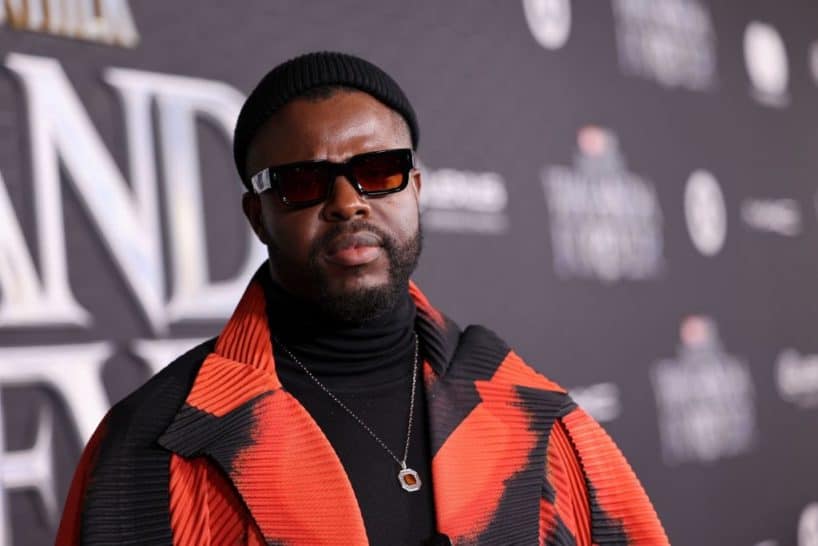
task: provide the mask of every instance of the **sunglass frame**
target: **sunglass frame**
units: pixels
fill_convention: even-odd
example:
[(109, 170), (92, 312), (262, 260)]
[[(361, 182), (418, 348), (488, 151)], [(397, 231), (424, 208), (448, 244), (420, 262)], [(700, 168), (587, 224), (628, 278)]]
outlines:
[[(368, 197), (375, 197), (399, 192), (407, 187), (409, 179), (409, 175), (414, 168), (414, 151), (409, 148), (400, 148), (362, 153), (351, 157), (347, 161), (339, 163), (326, 160), (303, 161), (267, 167), (251, 177), (251, 185), (256, 194), (260, 194), (271, 189), (275, 189), (283, 204), (292, 207), (308, 207), (326, 201), (331, 193), (338, 176), (343, 175), (353, 186), (360, 195)], [(393, 189), (374, 191), (365, 190), (358, 181), (354, 171), (355, 164), (373, 157), (386, 154), (401, 154), (401, 160), (404, 160), (401, 185)], [(280, 181), (285, 173), (299, 168), (326, 166), (327, 177), (326, 192), (321, 197), (306, 201), (291, 201), (281, 190)]]

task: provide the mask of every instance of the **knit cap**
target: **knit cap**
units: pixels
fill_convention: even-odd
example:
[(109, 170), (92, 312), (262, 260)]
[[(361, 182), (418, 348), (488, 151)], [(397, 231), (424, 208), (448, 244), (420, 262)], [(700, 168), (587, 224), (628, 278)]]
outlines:
[(367, 93), (402, 115), (409, 126), (413, 148), (417, 148), (419, 133), (415, 112), (402, 90), (392, 78), (377, 66), (356, 56), (337, 52), (315, 52), (298, 56), (275, 67), (264, 76), (250, 94), (242, 107), (235, 127), (233, 148), (236, 167), (245, 186), (250, 190), (249, 175), (245, 171), (245, 163), (249, 145), (259, 128), (279, 109), (311, 88), (337, 85), (354, 88)]

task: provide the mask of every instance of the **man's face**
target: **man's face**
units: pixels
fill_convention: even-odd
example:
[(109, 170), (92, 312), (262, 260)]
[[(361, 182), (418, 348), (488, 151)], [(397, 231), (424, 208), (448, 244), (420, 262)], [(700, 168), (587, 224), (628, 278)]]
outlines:
[[(362, 197), (344, 176), (337, 177), (328, 200), (313, 206), (294, 208), (283, 205), (275, 189), (259, 195), (246, 193), (243, 202), (244, 211), (260, 240), (268, 246), (273, 279), (290, 293), (313, 302), (331, 319), (358, 322), (372, 318), (391, 307), (404, 290), (420, 251), (419, 202), (420, 172), (412, 170), (407, 189), (380, 197)], [(367, 152), (412, 147), (407, 126), (396, 113), (366, 93), (341, 91), (321, 100), (296, 99), (277, 112), (256, 134), (248, 150), (247, 171), (251, 175), (267, 167), (301, 161), (324, 160), (343, 162), (355, 155)]]

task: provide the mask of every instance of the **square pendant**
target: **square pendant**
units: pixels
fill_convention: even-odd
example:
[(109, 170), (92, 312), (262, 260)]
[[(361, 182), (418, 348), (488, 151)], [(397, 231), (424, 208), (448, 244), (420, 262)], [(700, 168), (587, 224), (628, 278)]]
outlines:
[(410, 492), (418, 491), (421, 487), (422, 483), (417, 472), (409, 467), (400, 471), (398, 475), (398, 479), (403, 489)]

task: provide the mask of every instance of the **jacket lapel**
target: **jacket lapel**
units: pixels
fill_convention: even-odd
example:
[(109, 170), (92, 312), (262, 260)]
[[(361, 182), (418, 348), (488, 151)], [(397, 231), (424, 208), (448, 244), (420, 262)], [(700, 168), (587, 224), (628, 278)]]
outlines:
[(427, 389), (433, 450), (432, 473), (439, 531), (448, 535), (454, 544), (539, 544), (539, 513), (545, 477), (545, 456), (549, 432), (565, 401), (564, 391), (532, 370), (496, 336), (484, 328), (470, 327), (463, 333), (458, 350), (444, 375), (436, 378)]
[(214, 351), (205, 360), (184, 404), (159, 440), (160, 445), (184, 457), (206, 456), (215, 462), (232, 482), (267, 541), (298, 544), (367, 544), (367, 539), (359, 507), (348, 478), (335, 452), (318, 425), (298, 401), (282, 388), (277, 376), (267, 322), (263, 289), (255, 278), (220, 336)]

